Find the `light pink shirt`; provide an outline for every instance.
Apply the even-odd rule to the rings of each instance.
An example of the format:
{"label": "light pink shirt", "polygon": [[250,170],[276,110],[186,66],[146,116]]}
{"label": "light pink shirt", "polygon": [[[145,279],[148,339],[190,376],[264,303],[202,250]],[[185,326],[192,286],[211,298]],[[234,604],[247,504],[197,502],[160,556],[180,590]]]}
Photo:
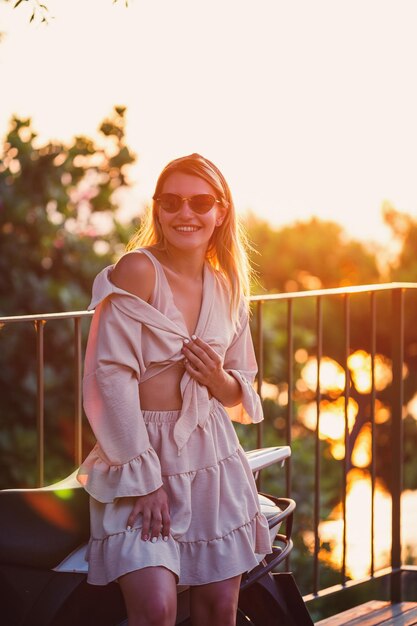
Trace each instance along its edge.
{"label": "light pink shirt", "polygon": [[[77,478],[94,498],[102,502],[112,502],[116,497],[140,495],[153,491],[162,485],[159,460],[150,443],[141,413],[138,385],[183,359],[182,349],[184,340],[190,338],[182,315],[175,305],[172,292],[163,272],[156,271],[157,280],[151,304],[116,286],[109,280],[113,266],[108,266],[94,280],[92,300],[89,309],[95,308],[87,346],[83,386],[84,408],[98,443],[81,466]],[[230,316],[228,291],[224,280],[207,262],[204,268],[202,305],[194,334],[202,339],[224,358],[224,369],[238,381],[242,390],[242,404],[229,412],[233,420],[245,423],[262,421],[263,415],[259,397],[252,386],[257,369],[248,321],[247,306],[242,302],[239,322],[235,328]],[[204,426],[208,418],[210,407],[208,389],[193,380],[186,371],[181,380],[182,409],[174,429],[174,438],[180,453],[195,428]],[[158,271],[158,262],[149,251],[142,249],[152,261]]]}

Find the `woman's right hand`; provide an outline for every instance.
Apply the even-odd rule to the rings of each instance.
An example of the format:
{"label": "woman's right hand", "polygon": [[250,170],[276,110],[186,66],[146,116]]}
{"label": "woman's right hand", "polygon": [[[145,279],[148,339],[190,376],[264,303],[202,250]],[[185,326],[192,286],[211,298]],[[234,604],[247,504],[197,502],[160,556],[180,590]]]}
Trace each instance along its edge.
{"label": "woman's right hand", "polygon": [[170,531],[170,520],[168,496],[162,486],[155,491],[145,495],[137,497],[134,507],[127,521],[127,528],[133,527],[135,521],[138,515],[142,513],[142,531],[141,538],[145,541],[150,540],[155,543],[161,533],[163,538],[167,542]]}

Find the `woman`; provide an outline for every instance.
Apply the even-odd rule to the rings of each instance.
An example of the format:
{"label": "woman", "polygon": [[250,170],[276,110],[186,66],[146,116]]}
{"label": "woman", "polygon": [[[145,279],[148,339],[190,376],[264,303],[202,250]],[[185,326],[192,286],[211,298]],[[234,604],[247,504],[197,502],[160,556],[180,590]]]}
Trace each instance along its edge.
{"label": "woman", "polygon": [[102,585],[118,580],[126,602],[130,626],[145,625],[173,626],[176,616],[176,583],[190,586],[191,618],[194,626],[234,626],[241,574],[257,564],[256,555],[271,552],[267,522],[259,510],[255,483],[225,407],[233,407],[233,419],[247,423],[263,420],[259,398],[251,386],[257,370],[248,323],[248,268],[242,237],[239,233],[230,189],[220,171],[208,160],[195,153],[170,162],[159,176],[149,217],[131,243],[130,250],[117,264],[102,271],[95,280],[90,308],[95,308],[87,349],[84,378],[84,407],[98,442],[79,470],[78,478],[90,494],[91,534],[89,546],[89,583]]}

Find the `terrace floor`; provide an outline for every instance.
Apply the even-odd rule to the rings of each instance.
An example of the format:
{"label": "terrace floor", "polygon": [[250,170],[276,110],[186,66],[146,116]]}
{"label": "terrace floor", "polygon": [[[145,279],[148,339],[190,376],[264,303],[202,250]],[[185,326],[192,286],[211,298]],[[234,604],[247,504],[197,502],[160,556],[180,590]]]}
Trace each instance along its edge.
{"label": "terrace floor", "polygon": [[413,602],[405,602],[394,604],[382,601],[371,601],[323,620],[316,622],[316,626],[408,626],[417,625],[417,603]]}

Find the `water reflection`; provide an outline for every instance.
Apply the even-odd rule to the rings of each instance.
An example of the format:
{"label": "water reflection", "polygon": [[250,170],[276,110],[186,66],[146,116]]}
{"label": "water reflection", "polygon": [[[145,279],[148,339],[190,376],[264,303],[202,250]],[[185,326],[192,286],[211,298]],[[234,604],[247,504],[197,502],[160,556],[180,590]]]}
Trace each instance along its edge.
{"label": "water reflection", "polygon": [[[360,411],[362,416],[368,401],[364,396],[369,395],[372,388],[372,356],[364,350],[357,350],[348,357],[347,364],[355,397],[349,397],[345,416],[345,396],[346,372],[336,360],[325,356],[321,358],[319,387],[322,397],[319,408],[319,437],[327,442],[330,452],[334,459],[341,460],[345,457],[345,426],[351,434]],[[346,572],[351,579],[359,579],[370,574],[371,562],[371,506],[372,502],[371,481],[369,469],[372,456],[372,434],[370,421],[365,421],[352,442],[353,446],[351,461],[353,467],[347,477],[346,528]],[[295,352],[295,360],[300,366],[300,376],[295,382],[294,398],[297,403],[297,419],[308,430],[315,431],[317,424],[317,405],[313,399],[317,388],[318,378],[317,359],[302,348]],[[374,570],[389,566],[391,547],[391,498],[381,482],[376,480],[374,496]],[[342,507],[340,502],[332,511],[328,518],[319,524],[320,549],[319,558],[336,569],[341,569],[343,556],[343,530]],[[417,562],[417,491],[407,490],[402,495],[402,533],[404,562]],[[392,384],[392,361],[383,354],[375,354],[373,377],[376,392],[382,392]],[[278,385],[263,384],[263,395],[283,406],[288,404],[288,386],[285,382]],[[374,406],[375,425],[386,423],[391,418],[391,408],[376,397]],[[417,392],[404,409],[404,417],[409,414],[417,421]],[[309,549],[314,550],[313,532],[303,532],[304,539]],[[403,378],[408,377],[408,368],[403,366]]]}
{"label": "water reflection", "polygon": [[[353,579],[359,579],[370,574],[371,563],[371,482],[368,473],[358,469],[352,469],[348,475],[347,505],[346,514],[346,537],[347,541],[346,560],[347,575]],[[376,570],[388,566],[390,562],[391,540],[391,497],[377,481],[374,500],[375,514],[374,565]],[[327,549],[323,547],[319,552],[320,559],[334,567],[340,570],[342,564],[343,536],[343,523],[341,507],[339,504],[331,513],[328,520],[322,521],[319,526],[319,533],[321,545],[326,545]],[[403,492],[401,501],[402,511],[402,524],[403,558],[405,562],[417,558],[417,537],[415,530],[417,523],[417,491],[407,491]]]}

